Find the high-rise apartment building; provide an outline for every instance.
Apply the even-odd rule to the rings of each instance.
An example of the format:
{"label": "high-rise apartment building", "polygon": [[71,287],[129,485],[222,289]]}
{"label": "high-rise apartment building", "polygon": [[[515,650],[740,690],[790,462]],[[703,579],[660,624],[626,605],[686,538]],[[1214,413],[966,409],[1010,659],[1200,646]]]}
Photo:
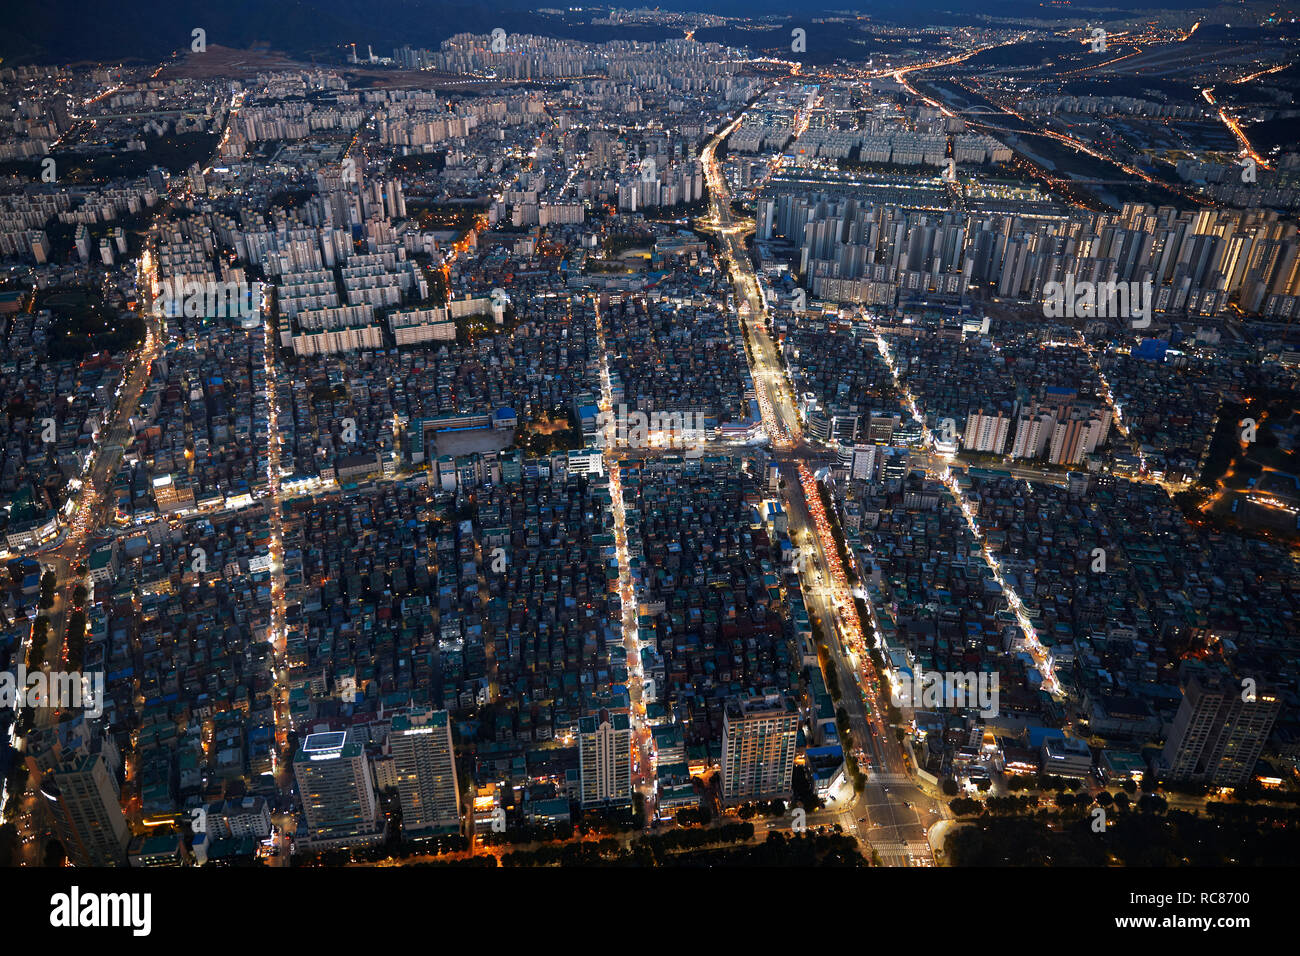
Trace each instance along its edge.
{"label": "high-rise apartment building", "polygon": [[1000,454],[1005,450],[1011,423],[1011,417],[1003,411],[999,411],[995,414],[990,414],[981,409],[968,414],[962,441],[962,447],[967,450]]}
{"label": "high-rise apartment building", "polygon": [[625,714],[610,714],[603,710],[597,715],[589,715],[579,720],[579,748],[581,791],[581,802],[584,807],[624,805],[631,802],[631,731],[629,717]]}
{"label": "high-rise apartment building", "polygon": [[724,804],[751,800],[789,798],[792,794],[792,778],[799,722],[797,709],[789,699],[776,692],[729,702],[725,707],[722,752],[722,796]]}
{"label": "high-rise apartment building", "polygon": [[122,863],[131,835],[121,808],[116,786],[109,772],[107,762],[101,753],[76,756],[48,775],[42,783],[40,789],[53,820],[59,839],[72,862],[78,866],[116,866]]}
{"label": "high-rise apartment building", "polygon": [[1203,781],[1218,786],[1235,786],[1244,783],[1252,772],[1281,706],[1280,697],[1233,678],[1224,672],[1192,676],[1184,688],[1184,695],[1160,761],[1174,779]]}
{"label": "high-rise apartment building", "polygon": [[450,720],[446,710],[413,709],[407,714],[393,718],[388,740],[392,754],[402,812],[402,832],[407,839],[456,832],[460,826],[460,803]]}
{"label": "high-rise apartment building", "polygon": [[1049,412],[1032,409],[1027,409],[1022,411],[1018,419],[1016,431],[1011,453],[1011,458],[1036,458],[1041,456],[1047,448],[1056,426],[1056,417]]}
{"label": "high-rise apartment building", "polygon": [[130,836],[129,828],[121,807],[119,781],[120,759],[115,743],[99,721],[79,716],[49,729],[33,733],[28,740],[27,766],[40,782],[39,790],[53,821],[56,833],[70,860],[77,866],[115,866],[124,864]]}
{"label": "high-rise apartment building", "polygon": [[1056,419],[1048,452],[1048,460],[1055,464],[1066,465],[1080,464],[1085,455],[1092,454],[1103,444],[1108,433],[1111,416],[1110,409],[1084,404],[1079,404],[1057,410]]}

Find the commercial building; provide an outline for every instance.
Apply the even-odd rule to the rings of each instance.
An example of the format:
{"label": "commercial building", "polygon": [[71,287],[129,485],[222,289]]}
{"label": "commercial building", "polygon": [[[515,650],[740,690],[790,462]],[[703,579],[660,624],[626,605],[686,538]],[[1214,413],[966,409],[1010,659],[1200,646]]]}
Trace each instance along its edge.
{"label": "commercial building", "polygon": [[1085,741],[1075,738],[1060,737],[1044,739],[1041,749],[1042,773],[1062,777],[1088,777],[1092,772],[1093,759],[1091,750]]}
{"label": "commercial building", "polygon": [[263,797],[253,796],[213,804],[207,808],[206,829],[214,839],[252,837],[258,840],[266,839],[271,833],[271,821],[269,804]]}
{"label": "commercial building", "polygon": [[379,820],[377,797],[365,754],[360,744],[348,742],[344,732],[308,734],[294,758],[294,769],[305,819],[305,842],[312,849],[377,842],[383,837],[383,828]]}

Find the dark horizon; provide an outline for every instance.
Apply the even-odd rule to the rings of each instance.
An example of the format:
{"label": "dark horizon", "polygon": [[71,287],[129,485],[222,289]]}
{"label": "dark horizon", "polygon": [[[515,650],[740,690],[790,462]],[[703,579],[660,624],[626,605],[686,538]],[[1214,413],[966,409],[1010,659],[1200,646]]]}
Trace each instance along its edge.
{"label": "dark horizon", "polygon": [[[376,0],[311,0],[305,4],[276,0],[236,0],[218,5],[199,0],[92,3],[88,0],[53,0],[29,4],[8,14],[0,38],[0,53],[5,65],[132,59],[157,60],[186,47],[193,27],[206,29],[209,43],[241,50],[256,47],[327,59],[345,43],[371,44],[379,55],[405,44],[432,48],[459,32],[487,33],[504,24],[510,31],[598,41],[623,38],[665,39],[677,34],[670,30],[636,30],[625,27],[587,27],[535,12],[551,5],[525,2],[465,3],[454,0]],[[769,19],[775,24],[792,24],[848,9],[884,22],[913,27],[988,24],[989,17],[1058,20],[1122,18],[1134,11],[1217,9],[1212,5],[1134,0],[1082,5],[1048,6],[1033,0],[1011,0],[990,11],[986,4],[928,0],[908,4],[812,5],[791,16],[788,5],[766,0],[751,3],[734,0],[695,3],[688,0],[654,5],[659,9]],[[1242,11],[1242,5],[1220,5],[1225,15]]]}

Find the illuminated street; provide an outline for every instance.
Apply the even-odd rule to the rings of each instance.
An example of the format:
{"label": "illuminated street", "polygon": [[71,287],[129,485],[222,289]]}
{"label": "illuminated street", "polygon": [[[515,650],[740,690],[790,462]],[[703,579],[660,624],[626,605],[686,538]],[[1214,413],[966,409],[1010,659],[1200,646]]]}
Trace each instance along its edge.
{"label": "illuminated street", "polygon": [[[717,144],[740,122],[739,118],[704,147],[712,208],[711,227],[722,243],[750,347],[751,368],[763,421],[781,470],[791,539],[810,550],[812,560],[803,565],[804,591],[815,621],[820,621],[837,669],[852,678],[842,702],[849,713],[854,738],[865,758],[861,762],[869,785],[834,815],[845,829],[871,845],[883,847],[882,859],[893,865],[923,864],[930,857],[925,834],[930,821],[903,805],[932,806],[932,801],[914,783],[909,762],[885,719],[879,698],[881,685],[872,662],[832,531],[824,511],[818,487],[807,465],[813,449],[805,442],[776,346],[767,330],[767,314],[742,236],[731,212],[731,194],[715,154]],[[860,811],[870,824],[864,831],[856,821]],[[892,852],[897,847],[907,847],[911,852]]]}

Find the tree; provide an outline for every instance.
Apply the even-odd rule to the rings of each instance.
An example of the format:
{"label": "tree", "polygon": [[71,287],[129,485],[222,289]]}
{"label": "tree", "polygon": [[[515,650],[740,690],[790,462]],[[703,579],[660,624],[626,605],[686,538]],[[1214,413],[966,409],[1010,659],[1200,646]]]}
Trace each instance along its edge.
{"label": "tree", "polygon": [[49,619],[44,616],[38,616],[34,622],[28,660],[28,670],[32,671],[41,668],[45,661],[45,647],[47,642]]}
{"label": "tree", "polygon": [[84,610],[76,609],[69,616],[65,634],[68,662],[74,670],[80,670],[83,660],[86,623],[86,614]]}
{"label": "tree", "polygon": [[57,577],[53,571],[47,571],[42,577],[40,585],[40,595],[38,606],[43,610],[51,608],[54,603],[57,584]]}
{"label": "tree", "polygon": [[950,777],[945,779],[942,785],[943,792],[946,796],[955,797],[959,791],[958,783]]}
{"label": "tree", "polygon": [[17,852],[20,846],[15,826],[11,823],[0,824],[0,867],[10,867],[16,864]]}
{"label": "tree", "polygon": [[1139,811],[1146,813],[1156,813],[1167,809],[1167,804],[1163,797],[1148,792],[1140,797],[1137,804]]}

